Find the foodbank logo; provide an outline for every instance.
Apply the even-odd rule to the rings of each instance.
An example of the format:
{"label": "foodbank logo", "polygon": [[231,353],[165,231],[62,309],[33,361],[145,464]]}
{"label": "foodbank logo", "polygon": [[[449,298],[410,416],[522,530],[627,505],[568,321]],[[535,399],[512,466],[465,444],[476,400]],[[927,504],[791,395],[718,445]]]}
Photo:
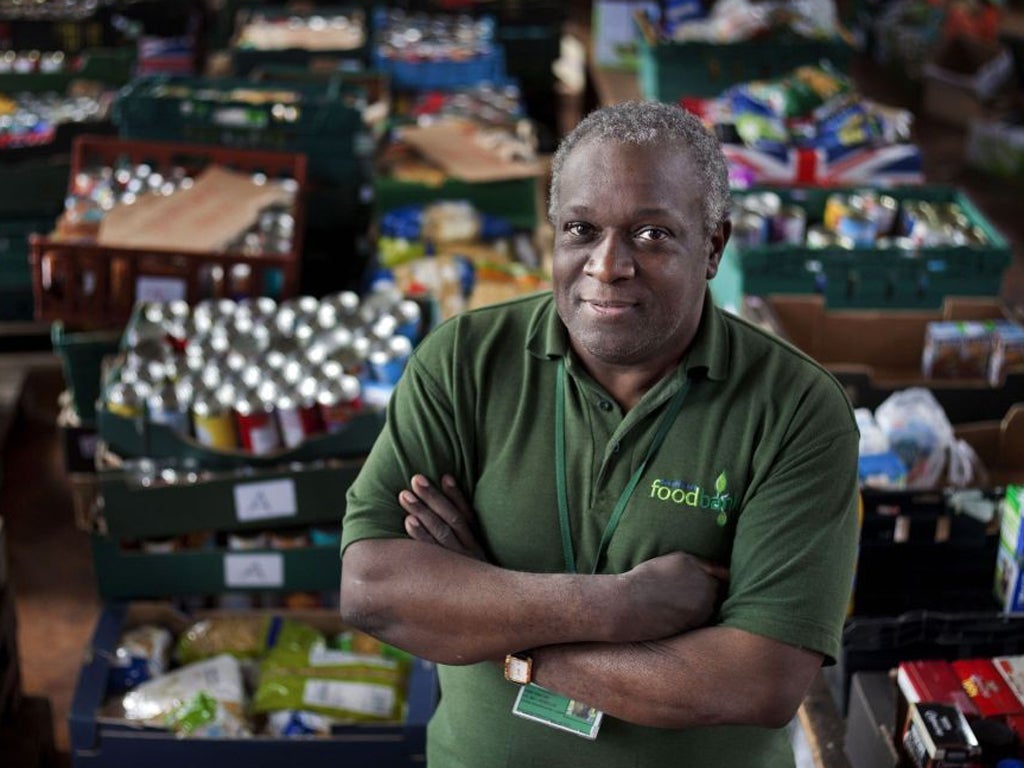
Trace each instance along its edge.
{"label": "foodbank logo", "polygon": [[736,499],[727,492],[727,479],[724,469],[716,479],[714,485],[714,492],[710,493],[699,485],[679,480],[666,480],[656,479],[651,483],[650,497],[663,502],[699,509],[704,509],[717,512],[716,524],[723,526],[728,522],[728,515],[736,506]]}

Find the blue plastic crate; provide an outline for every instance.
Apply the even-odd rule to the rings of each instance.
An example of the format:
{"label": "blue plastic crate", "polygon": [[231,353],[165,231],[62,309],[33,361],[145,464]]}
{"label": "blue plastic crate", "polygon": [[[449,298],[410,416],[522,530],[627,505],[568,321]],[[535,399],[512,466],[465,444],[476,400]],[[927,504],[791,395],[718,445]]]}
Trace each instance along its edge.
{"label": "blue plastic crate", "polygon": [[487,52],[465,60],[419,61],[404,61],[385,57],[375,50],[373,54],[373,65],[375,69],[389,74],[392,87],[397,90],[455,90],[484,83],[500,83],[506,80],[504,49],[499,45],[495,45]]}
{"label": "blue plastic crate", "polygon": [[314,768],[343,765],[400,768],[425,765],[425,728],[438,700],[436,669],[431,663],[416,659],[409,680],[405,722],[392,724],[356,724],[336,726],[329,738],[279,738],[258,736],[244,739],[179,739],[170,731],[129,726],[99,715],[108,691],[108,673],[120,635],[130,623],[151,620],[162,624],[161,618],[173,619],[174,614],[169,605],[116,603],[105,606],[100,616],[76,686],[69,716],[72,764],[77,768],[181,768],[185,766],[240,765],[299,765]]}

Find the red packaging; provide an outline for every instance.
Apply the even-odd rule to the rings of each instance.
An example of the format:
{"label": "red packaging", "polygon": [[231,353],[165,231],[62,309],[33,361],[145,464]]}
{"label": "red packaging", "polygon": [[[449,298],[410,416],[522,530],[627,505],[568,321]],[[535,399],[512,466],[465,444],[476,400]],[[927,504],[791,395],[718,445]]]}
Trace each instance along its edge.
{"label": "red packaging", "polygon": [[1012,656],[993,657],[992,662],[1009,687],[1015,694],[1024,708],[1024,656],[1016,655]]}
{"label": "red packaging", "polygon": [[900,662],[897,673],[897,683],[900,691],[908,703],[929,702],[955,705],[969,718],[980,714],[972,699],[965,690],[959,677],[949,662],[942,660],[920,660]]}
{"label": "red packaging", "polygon": [[990,659],[970,659],[951,662],[952,668],[959,678],[964,689],[970,697],[980,714],[984,716],[1024,714],[1024,706],[1009,687]]}

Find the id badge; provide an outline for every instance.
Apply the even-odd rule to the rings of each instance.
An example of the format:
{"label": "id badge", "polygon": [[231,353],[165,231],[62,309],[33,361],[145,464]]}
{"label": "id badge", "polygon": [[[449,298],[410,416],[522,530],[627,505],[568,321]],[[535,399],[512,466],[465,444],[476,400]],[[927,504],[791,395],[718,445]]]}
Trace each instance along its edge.
{"label": "id badge", "polygon": [[592,740],[596,739],[601,724],[603,712],[531,683],[520,688],[512,710],[515,715]]}

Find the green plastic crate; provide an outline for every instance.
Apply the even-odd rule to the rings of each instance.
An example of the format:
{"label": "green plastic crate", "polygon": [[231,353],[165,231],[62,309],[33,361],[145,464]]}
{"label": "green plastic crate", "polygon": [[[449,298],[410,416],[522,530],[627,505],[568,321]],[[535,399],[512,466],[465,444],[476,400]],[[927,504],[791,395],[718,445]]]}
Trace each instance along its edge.
{"label": "green plastic crate", "polygon": [[756,79],[763,79],[781,76],[795,68],[827,59],[840,71],[848,71],[853,51],[842,39],[815,40],[792,34],[779,34],[772,37],[727,44],[697,41],[687,42],[661,42],[652,46],[643,35],[638,36],[640,86],[643,96],[648,99],[673,103],[684,97],[714,97],[730,86]]}
{"label": "green plastic crate", "polygon": [[537,180],[532,178],[487,182],[467,182],[455,179],[448,179],[439,186],[397,180],[387,176],[379,176],[374,180],[377,211],[385,211],[403,206],[423,204],[444,200],[467,200],[478,210],[484,213],[505,217],[515,229],[534,229],[540,220],[537,208]]}
{"label": "green plastic crate", "polygon": [[119,470],[104,470],[99,473],[99,491],[104,501],[101,513],[105,532],[115,539],[175,536],[199,530],[265,530],[271,526],[296,526],[320,523],[337,523],[341,517],[346,492],[362,466],[362,460],[330,462],[312,462],[255,470],[251,468],[221,473],[192,482],[169,484],[143,485],[129,473]]}
{"label": "green plastic crate", "polygon": [[65,382],[71,394],[76,413],[84,423],[92,424],[96,417],[96,402],[100,395],[103,358],[118,352],[121,331],[97,331],[68,333],[62,323],[58,321],[51,326],[51,338],[54,351],[60,359]]}
{"label": "green plastic crate", "polygon": [[92,534],[93,560],[99,594],[107,599],[155,598],[242,591],[336,591],[340,580],[340,561],[338,545],[331,544],[284,550],[251,551],[197,550],[155,554],[123,549],[120,542],[99,534]]}
{"label": "green plastic crate", "polygon": [[28,235],[34,232],[48,232],[52,229],[53,221],[49,219],[0,219],[0,321],[31,321],[33,316],[32,274],[29,259]]}
{"label": "green plastic crate", "polygon": [[[338,76],[321,83],[276,82],[167,76],[139,77],[123,89],[114,105],[113,116],[122,138],[188,142],[238,148],[306,153],[308,160],[310,192],[307,203],[307,220],[313,228],[330,228],[340,221],[365,220],[369,215],[374,140],[361,115],[366,102],[365,91]],[[294,111],[272,97],[273,92],[289,92],[299,100]],[[263,94],[267,101],[263,104],[240,97],[242,91]]]}
{"label": "green plastic crate", "polygon": [[[927,185],[884,190],[898,200],[911,199],[958,203],[972,223],[984,232],[989,242],[983,246],[945,246],[922,248],[915,252],[892,249],[857,248],[849,249],[835,247],[812,249],[782,244],[743,250],[730,242],[722,259],[734,261],[739,273],[739,290],[743,295],[797,294],[822,293],[829,308],[889,308],[896,309],[939,308],[947,295],[968,296],[989,296],[999,294],[1004,271],[1013,259],[1010,245],[963,192],[952,186]],[[773,188],[785,204],[796,203],[806,207],[809,222],[822,221],[826,198],[833,193],[846,194],[863,188]]]}
{"label": "green plastic crate", "polygon": [[76,71],[67,70],[58,72],[10,73],[0,73],[0,93],[32,92],[37,93],[51,92],[66,93],[73,80],[85,80],[99,82],[107,86],[120,87],[131,79],[136,61],[136,51],[133,46],[122,48],[102,48],[85,51],[81,55],[81,68]]}
{"label": "green plastic crate", "polygon": [[18,217],[55,217],[62,211],[67,190],[71,164],[68,154],[45,157],[8,164],[0,164],[0,217],[7,219]]}
{"label": "green plastic crate", "polygon": [[99,436],[113,453],[125,457],[146,457],[154,459],[190,460],[206,469],[270,468],[284,463],[317,461],[328,458],[353,458],[366,456],[383,427],[385,416],[383,411],[367,410],[354,417],[342,431],[312,437],[293,448],[266,455],[255,455],[238,450],[232,451],[209,448],[194,440],[183,437],[166,426],[141,419],[125,418],[101,407],[95,414]]}

